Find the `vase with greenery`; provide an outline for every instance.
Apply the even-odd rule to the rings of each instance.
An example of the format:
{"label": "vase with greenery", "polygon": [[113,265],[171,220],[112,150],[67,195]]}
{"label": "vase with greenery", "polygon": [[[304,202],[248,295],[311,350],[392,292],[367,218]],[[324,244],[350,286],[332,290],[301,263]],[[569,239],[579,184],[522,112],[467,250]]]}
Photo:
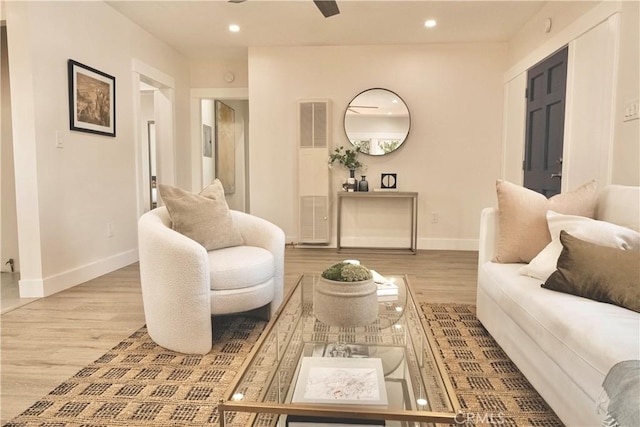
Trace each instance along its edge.
{"label": "vase with greenery", "polygon": [[364,166],[357,158],[360,151],[358,148],[349,149],[345,149],[341,146],[334,149],[334,151],[330,154],[328,164],[330,168],[337,162],[340,165],[344,167],[350,171],[350,177],[355,179],[355,171],[363,167]]}
{"label": "vase with greenery", "polygon": [[344,262],[338,262],[323,271],[319,280],[314,288],[314,314],[317,319],[324,323],[335,326],[348,327],[364,326],[376,320],[378,315],[378,307],[377,288],[370,270],[362,265]]}
{"label": "vase with greenery", "polygon": [[344,262],[339,262],[326,269],[322,272],[321,276],[326,279],[339,282],[356,282],[369,280],[373,278],[371,271],[367,268],[359,264],[356,264]]}

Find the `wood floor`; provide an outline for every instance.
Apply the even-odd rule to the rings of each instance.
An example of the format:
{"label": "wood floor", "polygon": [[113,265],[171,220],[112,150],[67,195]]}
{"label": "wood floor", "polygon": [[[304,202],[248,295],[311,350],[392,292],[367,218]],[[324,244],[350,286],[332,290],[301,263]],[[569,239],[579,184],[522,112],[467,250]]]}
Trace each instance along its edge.
{"label": "wood floor", "polygon": [[[138,265],[134,264],[46,298],[40,299],[0,316],[1,338],[1,391],[0,400],[2,424],[19,414],[59,384],[93,361],[145,324],[140,290]],[[336,253],[335,249],[311,249],[287,247],[285,266],[285,287],[288,291],[296,282],[299,275],[305,273],[318,273],[328,265],[346,258],[359,259],[362,264],[374,269],[383,275],[406,274],[420,301],[431,302],[454,302],[475,304],[477,260],[477,252],[449,251],[418,251],[418,255],[392,254]]]}

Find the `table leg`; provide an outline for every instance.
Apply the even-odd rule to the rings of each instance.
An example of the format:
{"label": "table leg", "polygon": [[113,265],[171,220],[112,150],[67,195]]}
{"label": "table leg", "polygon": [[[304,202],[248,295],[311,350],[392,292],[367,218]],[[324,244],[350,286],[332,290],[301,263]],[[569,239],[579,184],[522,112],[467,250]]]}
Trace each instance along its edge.
{"label": "table leg", "polygon": [[337,212],[336,233],[336,239],[337,251],[339,252],[341,249],[341,217],[342,203],[342,199],[339,195],[337,198]]}

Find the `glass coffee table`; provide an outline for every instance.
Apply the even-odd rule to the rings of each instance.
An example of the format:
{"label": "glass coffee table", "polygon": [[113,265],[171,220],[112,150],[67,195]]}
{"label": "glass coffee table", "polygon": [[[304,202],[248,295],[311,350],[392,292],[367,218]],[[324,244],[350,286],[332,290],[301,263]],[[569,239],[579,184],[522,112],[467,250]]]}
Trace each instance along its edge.
{"label": "glass coffee table", "polygon": [[424,317],[405,276],[385,276],[398,286],[397,294],[379,296],[378,317],[371,325],[355,327],[340,327],[324,324],[313,316],[313,295],[318,276],[303,274],[288,295],[277,313],[267,326],[218,406],[221,427],[240,426],[270,426],[287,427],[352,424],[398,426],[426,426],[438,423],[453,424],[460,407],[442,362],[433,345],[433,338],[424,323]]}

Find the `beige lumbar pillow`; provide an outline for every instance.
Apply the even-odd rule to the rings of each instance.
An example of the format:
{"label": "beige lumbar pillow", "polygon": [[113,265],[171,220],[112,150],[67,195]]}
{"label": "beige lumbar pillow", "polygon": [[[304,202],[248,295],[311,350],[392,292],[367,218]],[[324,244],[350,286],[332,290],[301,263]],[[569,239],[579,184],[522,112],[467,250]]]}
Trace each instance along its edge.
{"label": "beige lumbar pillow", "polygon": [[496,184],[498,203],[500,233],[494,262],[507,263],[528,263],[551,242],[551,236],[548,229],[546,214],[549,209],[562,214],[576,215],[589,218],[594,218],[597,190],[597,185],[595,181],[587,183],[573,191],[559,194],[548,199],[543,195],[534,191],[506,181],[498,180]]}
{"label": "beige lumbar pillow", "polygon": [[175,187],[159,184],[160,195],[166,206],[172,221],[172,229],[198,242],[208,250],[220,249],[227,247],[242,245],[244,241],[235,226],[225,199],[222,184],[216,178],[215,182],[202,190],[198,195]]}

